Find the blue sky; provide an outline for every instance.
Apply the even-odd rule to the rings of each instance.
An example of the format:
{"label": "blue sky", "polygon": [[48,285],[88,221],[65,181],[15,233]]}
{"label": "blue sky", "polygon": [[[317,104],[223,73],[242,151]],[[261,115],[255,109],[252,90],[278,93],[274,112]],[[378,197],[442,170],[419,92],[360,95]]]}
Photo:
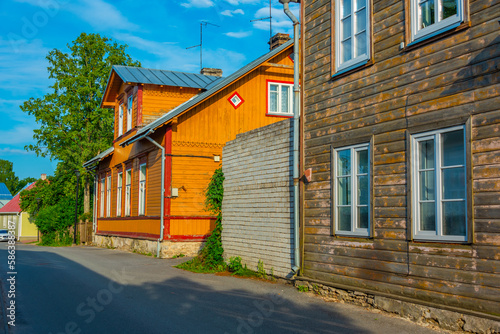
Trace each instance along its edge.
{"label": "blue sky", "polygon": [[[96,33],[112,38],[120,43],[129,45],[128,53],[135,59],[140,61],[143,67],[191,72],[199,72],[199,48],[185,49],[199,43],[200,21],[205,20],[220,27],[209,26],[203,30],[203,66],[223,69],[225,76],[268,51],[269,21],[249,21],[269,16],[269,0],[151,0],[145,1],[117,0],[0,0],[0,105],[0,159],[13,161],[15,174],[22,178],[30,176],[38,178],[41,173],[53,174],[57,163],[47,158],[37,157],[34,153],[25,151],[23,146],[33,144],[32,134],[37,125],[34,118],[22,112],[18,106],[31,97],[41,97],[50,91],[48,86],[52,83],[48,80],[46,54],[54,48],[67,51],[66,45],[76,39],[81,32]],[[289,19],[285,16],[278,0],[272,0],[273,34],[280,32],[292,34],[292,26]],[[298,18],[299,5],[291,4],[291,8]]]}

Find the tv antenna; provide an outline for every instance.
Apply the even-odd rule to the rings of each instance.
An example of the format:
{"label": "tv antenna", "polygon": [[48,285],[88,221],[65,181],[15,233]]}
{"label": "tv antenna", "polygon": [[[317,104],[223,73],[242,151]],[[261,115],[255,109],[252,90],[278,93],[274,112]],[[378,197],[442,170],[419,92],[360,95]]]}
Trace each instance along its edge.
{"label": "tv antenna", "polygon": [[250,22],[261,21],[265,20],[269,20],[270,26],[270,40],[269,38],[270,50],[271,48],[272,30],[272,15],[271,11],[272,7],[271,4],[271,0],[269,0],[269,17],[260,18],[258,19],[250,20]]}
{"label": "tv antenna", "polygon": [[200,44],[188,47],[185,49],[192,49],[190,48],[200,47],[200,72],[203,67],[202,64],[202,55],[203,37],[203,27],[207,27],[209,25],[220,27],[220,26],[211,23],[207,21],[201,21],[200,24]]}

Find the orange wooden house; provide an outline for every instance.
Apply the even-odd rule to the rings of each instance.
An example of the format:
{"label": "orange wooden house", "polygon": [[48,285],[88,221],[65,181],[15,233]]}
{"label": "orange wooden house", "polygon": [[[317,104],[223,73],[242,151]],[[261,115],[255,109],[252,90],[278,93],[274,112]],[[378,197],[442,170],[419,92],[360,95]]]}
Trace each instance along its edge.
{"label": "orange wooden house", "polygon": [[211,75],[186,73],[121,66],[113,66],[103,97],[102,107],[115,109],[114,145],[83,165],[87,168],[95,168],[97,177],[94,210],[94,242],[99,245],[136,249],[143,252],[158,253],[162,258],[178,254],[195,254],[214,227],[215,219],[204,208],[204,192],[213,173],[222,164],[222,147],[238,134],[280,121],[285,117],[292,117],[293,73],[293,62],[290,56],[293,51],[293,45],[290,41],[281,45],[225,78]]}

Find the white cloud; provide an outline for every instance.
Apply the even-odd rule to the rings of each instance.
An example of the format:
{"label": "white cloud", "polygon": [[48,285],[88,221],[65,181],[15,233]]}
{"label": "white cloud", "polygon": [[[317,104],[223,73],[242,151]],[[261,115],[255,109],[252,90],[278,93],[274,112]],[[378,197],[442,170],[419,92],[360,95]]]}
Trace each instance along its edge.
{"label": "white cloud", "polygon": [[4,155],[3,154],[7,155],[11,154],[22,155],[35,155],[35,152],[31,151],[22,150],[22,149],[11,148],[7,147],[8,148],[0,148],[0,155]]}
{"label": "white cloud", "polygon": [[244,38],[249,36],[253,33],[250,31],[246,31],[248,32],[230,32],[223,34],[229,37],[238,38]]}
{"label": "white cloud", "polygon": [[187,0],[189,1],[185,3],[181,3],[181,6],[188,8],[194,7],[195,8],[207,8],[212,7],[214,6],[214,2],[211,0]]}
{"label": "white cloud", "polygon": [[70,12],[76,15],[96,29],[104,30],[108,29],[119,30],[136,30],[140,27],[130,22],[115,6],[103,0],[80,0],[76,1],[60,0],[15,0],[18,2],[27,3],[33,6],[42,8],[52,17],[56,15],[60,10]]}
{"label": "white cloud", "polygon": [[0,129],[0,144],[11,144],[9,145],[18,144],[28,144],[33,142],[33,131],[34,127],[27,124],[22,124],[9,129]]}
{"label": "white cloud", "polygon": [[244,11],[241,9],[238,9],[234,10],[223,10],[225,11],[221,12],[221,15],[232,17],[234,13],[235,14],[239,14],[244,15]]}
{"label": "white cloud", "polygon": [[259,1],[251,0],[224,0],[228,3],[232,5],[249,4],[255,4],[255,5],[259,4]]}

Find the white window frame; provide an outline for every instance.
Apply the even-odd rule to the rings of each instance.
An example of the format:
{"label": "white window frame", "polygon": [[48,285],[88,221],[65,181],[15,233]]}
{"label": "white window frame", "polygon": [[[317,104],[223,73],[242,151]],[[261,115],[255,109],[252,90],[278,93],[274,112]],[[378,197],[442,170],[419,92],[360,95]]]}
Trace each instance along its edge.
{"label": "white window frame", "polygon": [[346,70],[348,70],[357,66],[361,63],[365,63],[370,59],[371,49],[371,0],[366,0],[366,4],[364,8],[366,8],[366,29],[365,27],[366,35],[366,53],[358,56],[354,58],[354,53],[356,48],[355,43],[355,35],[360,33],[356,31],[356,17],[355,13],[362,9],[355,8],[356,0],[351,0],[351,44],[351,54],[352,56],[350,60],[342,62],[342,31],[342,6],[341,4],[342,0],[335,0],[335,64],[336,72]]}
{"label": "white window frame", "polygon": [[105,177],[102,177],[100,183],[100,216],[101,218],[104,217],[105,194]]}
{"label": "white window frame", "polygon": [[119,106],[118,127],[118,137],[122,135],[123,135],[123,121],[124,113],[123,108],[123,104],[122,102]]}
{"label": "white window frame", "polygon": [[[334,226],[336,235],[355,236],[370,237],[371,225],[372,225],[371,216],[371,203],[372,199],[371,192],[371,148],[369,143],[362,143],[364,144],[353,145],[334,149],[333,170],[334,184],[333,201],[335,222]],[[338,152],[345,150],[351,150],[351,159],[350,163],[351,173],[350,175],[351,179],[350,187],[351,185],[351,231],[339,230],[339,220],[338,216],[339,212],[338,195],[338,172],[337,168],[338,164]],[[357,176],[366,175],[368,179],[368,201],[367,205],[368,211],[368,224],[367,228],[361,228],[357,227],[357,211],[358,205],[357,182]],[[368,150],[368,169],[367,173],[358,173],[357,168],[357,151]]]}
{"label": "white window frame", "polygon": [[[413,226],[413,230],[414,238],[418,240],[440,241],[449,242],[466,242],[468,239],[468,221],[467,178],[466,135],[464,126],[457,126],[413,135],[411,140],[412,176],[412,212],[414,221]],[[434,198],[435,203],[436,231],[426,231],[420,230],[420,218],[419,205],[420,199],[419,195],[420,191],[420,186],[418,145],[420,141],[428,140],[434,139],[434,176],[435,182],[434,186],[435,190]],[[457,201],[462,199],[465,203],[465,236],[443,235],[442,203],[448,201]],[[464,141],[464,164],[460,165],[443,167],[441,164],[442,145],[441,147],[441,134],[454,131],[462,129]],[[461,199],[443,200],[442,190],[443,186],[441,174],[443,169],[461,167],[464,167],[464,191],[465,197]]]}
{"label": "white window frame", "polygon": [[[293,116],[293,93],[294,95],[293,87],[293,83],[274,81],[267,81],[267,115],[281,116],[285,116],[289,117]],[[289,87],[288,106],[288,112],[280,112],[282,99],[281,89],[284,86]],[[271,85],[275,85],[278,86],[278,90],[277,95],[278,95],[277,106],[278,111],[270,111],[271,105]]]}
{"label": "white window frame", "polygon": [[411,0],[411,22],[412,42],[417,41],[426,37],[430,37],[445,31],[459,25],[460,23],[464,21],[464,0],[457,0],[457,14],[440,21],[443,6],[442,5],[443,0],[429,0],[434,2],[435,14],[435,23],[424,28],[419,29],[419,3],[425,2],[421,0]]}
{"label": "white window frame", "polygon": [[111,217],[111,175],[110,175],[106,177],[106,217]]}
{"label": "white window frame", "polygon": [[[146,192],[146,184],[147,172],[146,163],[139,165],[139,200],[138,211],[138,215],[145,215]],[[144,172],[143,174],[143,170],[144,168]]]}
{"label": "white window frame", "polygon": [[117,175],[117,209],[116,213],[117,217],[121,217],[122,215],[122,201],[123,181],[123,172],[119,172]]}
{"label": "white window frame", "polygon": [[133,95],[130,95],[127,100],[127,131],[131,130],[132,126],[132,119],[133,101]]}
{"label": "white window frame", "polygon": [[131,169],[127,169],[125,173],[125,216],[130,216],[131,214],[131,187],[132,175],[132,171]]}

